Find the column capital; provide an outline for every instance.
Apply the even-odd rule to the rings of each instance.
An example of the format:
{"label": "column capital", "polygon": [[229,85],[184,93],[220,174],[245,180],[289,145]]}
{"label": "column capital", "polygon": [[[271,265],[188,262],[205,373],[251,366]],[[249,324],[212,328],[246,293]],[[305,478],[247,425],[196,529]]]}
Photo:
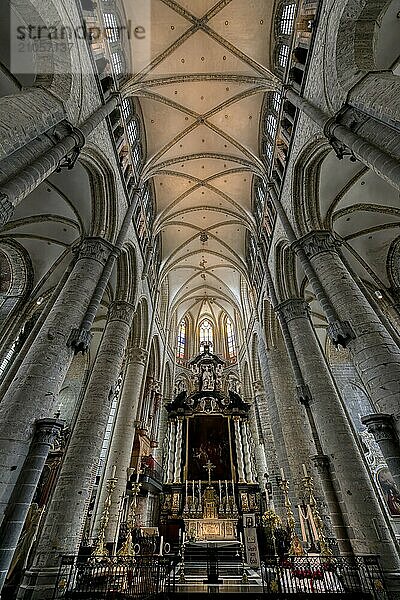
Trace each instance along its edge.
{"label": "column capital", "polygon": [[86,237],[82,241],[76,249],[77,255],[77,260],[86,259],[91,259],[96,260],[104,266],[109,256],[114,248],[112,244],[102,238],[98,237]]}
{"label": "column capital", "polygon": [[326,252],[332,252],[336,253],[341,245],[341,242],[333,236],[331,232],[326,230],[315,230],[310,232],[292,244],[293,249],[296,253],[300,247],[306,254],[309,259],[311,259],[317,255]]}
{"label": "column capital", "polygon": [[148,352],[144,349],[139,347],[129,347],[126,352],[126,360],[128,364],[133,363],[137,363],[145,366],[147,361],[148,356]]}
{"label": "column capital", "polygon": [[64,422],[58,419],[50,418],[43,419],[35,420],[34,443],[39,444],[44,444],[50,446],[52,446],[56,438],[58,437],[64,426]]}
{"label": "column capital", "polygon": [[132,323],[133,317],[135,311],[135,307],[131,304],[127,302],[123,301],[116,301],[111,303],[108,310],[108,321],[121,321],[129,325]]}
{"label": "column capital", "polygon": [[366,415],[361,418],[361,422],[367,426],[369,433],[372,433],[374,437],[376,442],[387,440],[397,440],[397,436],[396,436],[394,420],[392,415],[384,413],[375,413]]}
{"label": "column capital", "polygon": [[292,298],[283,302],[276,307],[275,310],[285,321],[287,323],[294,319],[299,318],[308,318],[310,310],[307,302],[300,298]]}

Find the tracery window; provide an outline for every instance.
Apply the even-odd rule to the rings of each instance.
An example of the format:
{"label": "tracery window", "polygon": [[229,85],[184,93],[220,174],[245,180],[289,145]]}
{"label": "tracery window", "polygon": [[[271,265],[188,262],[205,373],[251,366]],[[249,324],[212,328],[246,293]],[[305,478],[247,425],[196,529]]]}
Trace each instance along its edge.
{"label": "tracery window", "polygon": [[139,138],[139,128],[138,123],[136,119],[133,119],[128,122],[127,127],[128,137],[130,144],[134,144]]}
{"label": "tracery window", "polygon": [[227,318],[226,325],[227,345],[228,353],[228,357],[230,361],[232,361],[236,359],[236,346],[234,328],[232,322],[229,318]]}
{"label": "tracery window", "polygon": [[131,115],[132,107],[131,102],[129,98],[125,98],[122,103],[122,111],[125,118],[127,120],[129,119]]}
{"label": "tracery window", "polygon": [[182,361],[185,359],[186,337],[187,329],[186,325],[186,321],[184,318],[179,325],[177,344],[177,359]]}
{"label": "tracery window", "polygon": [[267,116],[266,125],[266,130],[268,134],[272,139],[275,137],[277,125],[277,119],[274,115],[270,114]]}
{"label": "tracery window", "polygon": [[113,70],[116,75],[120,75],[122,72],[122,57],[120,52],[113,52],[111,55]]}
{"label": "tracery window", "polygon": [[284,70],[286,66],[288,61],[289,53],[289,46],[285,43],[281,43],[278,47],[277,55],[278,65]]}
{"label": "tracery window", "polygon": [[104,18],[104,22],[106,30],[107,39],[111,42],[117,42],[119,39],[119,30],[116,17],[113,13],[104,12],[103,14]]}
{"label": "tracery window", "polygon": [[292,3],[286,4],[283,6],[280,21],[280,33],[284,35],[290,35],[293,30],[294,21],[296,8],[296,4],[294,2]]}
{"label": "tracery window", "polygon": [[213,326],[209,320],[208,319],[204,319],[200,325],[199,331],[200,333],[200,350],[202,350],[204,345],[208,343],[212,349],[213,343]]}

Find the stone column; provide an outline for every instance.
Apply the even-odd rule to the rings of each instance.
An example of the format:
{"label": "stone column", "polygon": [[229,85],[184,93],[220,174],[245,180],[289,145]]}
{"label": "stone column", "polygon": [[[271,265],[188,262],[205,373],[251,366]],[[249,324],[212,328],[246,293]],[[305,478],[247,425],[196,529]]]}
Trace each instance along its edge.
{"label": "stone column", "polygon": [[252,462],[252,458],[251,447],[249,437],[248,423],[247,420],[241,420],[241,435],[243,443],[245,472],[246,474],[248,483],[254,483],[254,474]]}
{"label": "stone column", "polygon": [[347,344],[353,362],[377,412],[393,414],[398,432],[400,434],[400,349],[393,339],[349,272],[338,250],[339,243],[328,231],[315,231],[308,234],[298,242],[304,249],[311,261],[328,296],[335,307],[341,319],[349,321],[355,336]]}
{"label": "stone column", "polygon": [[176,424],[174,420],[169,420],[168,427],[169,427],[168,446],[167,472],[167,479],[166,483],[173,483],[174,475],[174,458],[175,450],[176,428]]}
{"label": "stone column", "polygon": [[34,342],[25,357],[18,372],[4,396],[0,406],[0,519],[4,511],[24,461],[27,455],[35,421],[50,416],[56,412],[58,394],[74,355],[73,349],[67,345],[72,328],[79,326],[84,313],[111,249],[111,245],[99,238],[88,238],[81,243],[74,267],[58,298],[55,302]]}
{"label": "stone column", "polygon": [[381,450],[389,469],[398,488],[400,489],[400,459],[399,442],[394,424],[392,415],[377,413],[364,416],[361,420],[367,427],[369,432],[372,433]]}
{"label": "stone column", "polygon": [[64,426],[64,422],[54,419],[42,419],[35,422],[35,431],[28,455],[20,474],[3,521],[0,531],[0,590],[2,589],[9,568],[30,507],[51,446]]}
{"label": "stone column", "polygon": [[15,207],[35,189],[60,166],[66,166],[72,169],[81,150],[86,145],[86,139],[98,126],[116,107],[118,103],[118,96],[112,96],[105,104],[94,111],[90,117],[77,128],[66,121],[60,124],[58,135],[53,135],[58,140],[52,147],[23,168],[11,178],[1,184],[0,189],[0,225],[4,225],[12,216]]}
{"label": "stone column", "polygon": [[379,148],[364,138],[343,125],[336,122],[336,120],[306,99],[300,96],[298,92],[290,88],[286,88],[286,96],[299,110],[305,114],[321,128],[324,134],[330,142],[338,157],[342,158],[345,153],[351,154],[394,187],[400,190],[400,165],[398,161],[384,150]]}
{"label": "stone column", "polygon": [[174,478],[174,483],[181,483],[181,460],[182,452],[183,430],[183,417],[177,417],[176,431],[175,452]]}
{"label": "stone column", "polygon": [[[106,532],[106,542],[113,542],[117,533],[120,497],[125,495],[135,433],[135,424],[141,388],[148,356],[147,351],[138,347],[128,349],[126,358],[127,366],[124,383],[120,400],[103,479],[104,482],[112,476],[113,465],[116,469],[115,473],[116,485],[112,497],[112,503],[110,509],[109,523]],[[100,517],[106,494],[105,484],[103,485],[100,494],[99,507]]]}
{"label": "stone column", "polygon": [[397,570],[400,565],[396,547],[390,530],[386,522],[376,497],[368,471],[355,440],[333,380],[319,345],[309,317],[308,306],[302,299],[292,299],[280,304],[279,310],[285,320],[292,339],[293,345],[305,382],[309,389],[309,405],[324,454],[330,457],[332,473],[336,480],[338,487],[337,492],[342,509],[342,513],[347,514],[348,535],[355,554],[377,554],[381,556],[385,570]]}
{"label": "stone column", "polygon": [[106,325],[85,395],[67,450],[53,497],[45,520],[32,567],[26,574],[24,582],[20,589],[20,597],[44,600],[52,598],[57,572],[59,557],[65,554],[76,554],[78,551],[88,506],[94,482],[94,476],[101,450],[111,407],[114,389],[113,384],[117,379],[121,371],[134,312],[134,308],[130,303],[116,301],[110,306]]}
{"label": "stone column", "polygon": [[234,416],[233,418],[235,434],[235,443],[237,460],[238,474],[238,483],[245,483],[246,481],[244,469],[244,459],[243,455],[241,434],[240,427],[240,420],[241,420],[239,416]]}

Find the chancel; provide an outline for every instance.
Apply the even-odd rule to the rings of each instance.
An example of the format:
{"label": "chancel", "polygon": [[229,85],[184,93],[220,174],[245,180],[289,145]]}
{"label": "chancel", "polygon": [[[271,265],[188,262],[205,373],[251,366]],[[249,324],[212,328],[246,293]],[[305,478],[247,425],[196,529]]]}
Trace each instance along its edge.
{"label": "chancel", "polygon": [[0,600],[175,600],[219,594],[257,599],[319,596],[366,600],[400,600],[400,205],[400,11],[399,0],[3,0],[1,8],[0,37]]}

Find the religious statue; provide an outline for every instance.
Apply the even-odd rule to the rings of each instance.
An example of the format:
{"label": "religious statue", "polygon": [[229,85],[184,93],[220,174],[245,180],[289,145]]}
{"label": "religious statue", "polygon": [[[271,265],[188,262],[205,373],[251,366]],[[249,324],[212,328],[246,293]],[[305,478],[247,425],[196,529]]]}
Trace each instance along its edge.
{"label": "religious statue", "polygon": [[214,384],[212,374],[210,371],[209,366],[206,365],[203,370],[201,381],[201,390],[204,391],[213,391],[214,387]]}

